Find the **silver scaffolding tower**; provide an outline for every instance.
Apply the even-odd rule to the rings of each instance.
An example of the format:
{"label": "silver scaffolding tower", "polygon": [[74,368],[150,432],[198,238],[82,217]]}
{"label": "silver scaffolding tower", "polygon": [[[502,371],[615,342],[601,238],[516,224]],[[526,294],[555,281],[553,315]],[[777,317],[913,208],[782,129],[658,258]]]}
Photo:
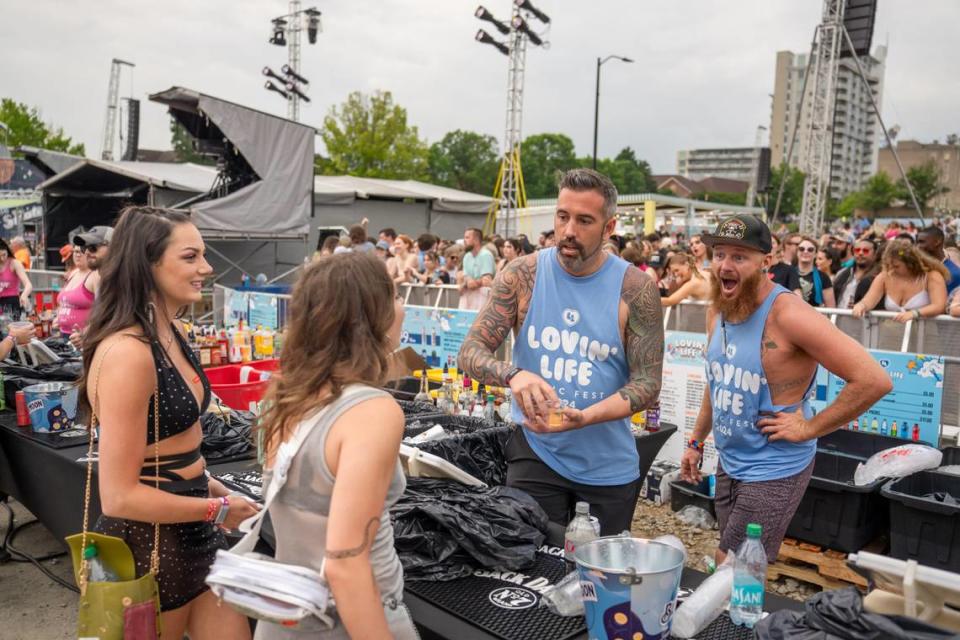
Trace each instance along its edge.
{"label": "silver scaffolding tower", "polygon": [[111,61],[111,71],[109,81],[107,106],[105,119],[101,159],[108,161],[114,161],[114,146],[119,107],[119,85],[122,66],[135,67],[134,63],[115,58]]}
{"label": "silver scaffolding tower", "polygon": [[520,17],[520,8],[514,4],[510,23],[511,29],[509,36],[509,57],[503,161],[500,176],[499,192],[500,196],[500,207],[503,217],[503,237],[511,237],[518,232],[517,218],[518,210],[526,206],[526,199],[520,163],[522,128],[524,77],[527,37],[516,25]]}
{"label": "silver scaffolding tower", "polygon": [[[302,29],[301,6],[301,0],[290,0],[288,10],[291,17],[287,26],[288,65],[294,73],[300,75],[301,50],[300,37]],[[287,118],[299,123],[300,115],[300,97],[296,91],[289,91],[287,99],[288,107]]]}
{"label": "silver scaffolding tower", "polygon": [[[801,136],[802,144],[800,167],[806,174],[803,191],[799,228],[802,234],[817,235],[823,225],[829,195],[836,91],[843,34],[843,19],[846,0],[824,0],[822,19],[818,27],[812,54],[810,86],[810,104],[805,134]],[[807,96],[800,96],[802,105]]]}

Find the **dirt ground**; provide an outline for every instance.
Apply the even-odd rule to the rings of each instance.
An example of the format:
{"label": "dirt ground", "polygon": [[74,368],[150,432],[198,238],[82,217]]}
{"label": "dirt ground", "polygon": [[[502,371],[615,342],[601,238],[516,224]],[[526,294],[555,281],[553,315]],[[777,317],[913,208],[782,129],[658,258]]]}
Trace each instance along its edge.
{"label": "dirt ground", "polygon": [[[74,635],[77,595],[54,582],[29,563],[11,561],[0,563],[0,640],[66,640]],[[717,531],[700,529],[680,522],[667,506],[659,506],[641,499],[634,516],[632,531],[634,535],[646,537],[673,534],[683,540],[688,552],[688,567],[704,570],[703,557],[712,555],[719,538]],[[42,525],[36,524],[28,527],[18,534],[13,544],[17,549],[35,556],[41,556],[59,549],[58,543]],[[769,588],[783,595],[803,601],[818,590],[788,578],[770,584]],[[52,572],[72,583],[72,570],[66,556],[42,563]],[[35,519],[18,503],[12,500],[17,526]],[[0,508],[0,539],[7,534],[7,514]]]}

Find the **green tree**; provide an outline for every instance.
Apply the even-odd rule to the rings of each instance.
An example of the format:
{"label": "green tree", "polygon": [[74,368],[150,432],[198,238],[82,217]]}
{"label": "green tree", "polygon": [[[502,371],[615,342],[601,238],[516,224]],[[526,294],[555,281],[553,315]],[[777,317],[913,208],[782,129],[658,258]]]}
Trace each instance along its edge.
{"label": "green tree", "polygon": [[431,145],[429,155],[429,165],[431,178],[434,183],[471,192],[484,194],[492,193],[498,172],[499,163],[497,141],[493,136],[458,129],[447,133],[442,140]]}
{"label": "green tree", "polygon": [[202,155],[196,152],[193,145],[193,138],[188,132],[172,115],[170,119],[171,143],[178,162],[187,162],[204,165],[214,165],[216,161],[211,157]]}
{"label": "green tree", "polygon": [[523,141],[521,149],[521,161],[527,197],[531,199],[557,197],[557,181],[562,173],[577,166],[578,162],[575,152],[573,141],[567,135],[554,133],[545,133],[529,136]]}
{"label": "green tree", "polygon": [[358,92],[351,93],[342,105],[332,107],[319,132],[329,155],[321,161],[318,168],[326,174],[348,174],[357,176],[392,179],[409,179],[424,180],[429,178],[429,148],[419,136],[417,127],[408,124],[406,110],[394,103],[391,92],[376,91],[371,96]]}
{"label": "green tree", "polygon": [[[646,161],[637,159],[636,154],[629,146],[620,151],[614,159],[599,158],[597,164],[597,170],[606,175],[612,180],[621,194],[631,194],[652,192],[656,191],[656,184],[652,177],[652,170]],[[581,166],[591,166],[592,158],[587,157],[579,159]]]}
{"label": "green tree", "polygon": [[856,208],[866,209],[871,211],[875,214],[880,210],[889,207],[892,202],[897,196],[897,188],[888,175],[884,172],[879,172],[869,179],[854,201]]}
{"label": "green tree", "polygon": [[803,190],[805,175],[802,171],[787,165],[771,168],[769,188],[767,192],[767,212],[772,215],[774,211],[781,182],[785,181],[783,194],[778,215],[780,216],[799,213],[802,207]]}
{"label": "green tree", "polygon": [[[925,164],[909,168],[906,173],[920,206],[925,208],[931,199],[948,191],[941,183],[941,178],[939,170],[934,162],[930,160]],[[896,184],[896,197],[904,201],[907,205],[912,207],[912,201],[902,177]]]}
{"label": "green tree", "polygon": [[714,192],[701,192],[694,195],[693,199],[722,204],[737,205],[741,206],[745,205],[746,193]]}
{"label": "green tree", "polygon": [[86,155],[83,143],[74,143],[72,139],[64,134],[63,129],[43,121],[38,108],[29,106],[24,103],[19,103],[9,98],[3,98],[0,102],[0,122],[4,123],[8,129],[6,140],[7,145],[12,149],[18,146],[31,146],[39,148],[63,152],[80,156]]}

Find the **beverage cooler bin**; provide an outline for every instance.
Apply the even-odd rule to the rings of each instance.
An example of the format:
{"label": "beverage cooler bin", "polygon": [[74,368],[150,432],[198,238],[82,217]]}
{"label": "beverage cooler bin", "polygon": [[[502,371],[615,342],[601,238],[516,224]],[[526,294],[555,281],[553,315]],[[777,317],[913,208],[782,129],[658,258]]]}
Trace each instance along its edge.
{"label": "beverage cooler bin", "polygon": [[279,359],[270,359],[241,364],[234,364],[206,369],[205,373],[210,382],[212,391],[230,408],[243,411],[249,410],[251,402],[260,402],[268,388],[270,375],[279,370]]}
{"label": "beverage cooler bin", "polygon": [[690,505],[704,509],[716,520],[715,498],[708,494],[708,477],[704,477],[702,482],[697,486],[682,480],[677,480],[670,483],[671,491],[670,500],[672,512],[677,512]]}
{"label": "beverage cooler bin", "polygon": [[818,449],[816,454],[814,470],[808,487],[786,531],[786,536],[832,549],[852,553],[860,550],[886,530],[888,523],[888,510],[880,490],[885,480],[881,479],[867,486],[855,486],[853,479],[856,468],[863,458]]}
{"label": "beverage cooler bin", "polygon": [[[891,544],[891,556],[900,559],[913,559],[923,565],[954,572],[960,572],[960,507],[957,503],[960,499],[960,476],[932,471],[923,471],[900,479],[888,481],[883,487],[882,493],[889,501]],[[946,494],[954,498],[953,504],[936,500],[934,494]]]}
{"label": "beverage cooler bin", "polygon": [[839,429],[817,439],[817,449],[825,450],[859,458],[866,459],[883,450],[911,443],[909,440],[867,432],[858,432],[845,429]]}
{"label": "beverage cooler bin", "polygon": [[941,449],[943,456],[940,466],[945,466],[960,465],[960,446],[954,446],[950,447],[945,447]]}

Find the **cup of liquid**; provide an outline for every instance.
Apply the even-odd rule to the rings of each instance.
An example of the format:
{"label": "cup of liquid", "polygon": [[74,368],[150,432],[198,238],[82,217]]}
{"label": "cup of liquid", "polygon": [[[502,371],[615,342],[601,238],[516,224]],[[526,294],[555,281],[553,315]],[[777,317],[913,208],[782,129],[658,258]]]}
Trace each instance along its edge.
{"label": "cup of liquid", "polygon": [[10,323],[8,327],[9,332],[16,335],[18,344],[23,345],[30,343],[32,339],[25,333],[34,327],[33,323],[28,321],[16,321]]}
{"label": "cup of liquid", "polygon": [[563,412],[564,404],[560,402],[550,404],[547,420],[548,427],[552,429],[558,429],[562,427],[563,423]]}

